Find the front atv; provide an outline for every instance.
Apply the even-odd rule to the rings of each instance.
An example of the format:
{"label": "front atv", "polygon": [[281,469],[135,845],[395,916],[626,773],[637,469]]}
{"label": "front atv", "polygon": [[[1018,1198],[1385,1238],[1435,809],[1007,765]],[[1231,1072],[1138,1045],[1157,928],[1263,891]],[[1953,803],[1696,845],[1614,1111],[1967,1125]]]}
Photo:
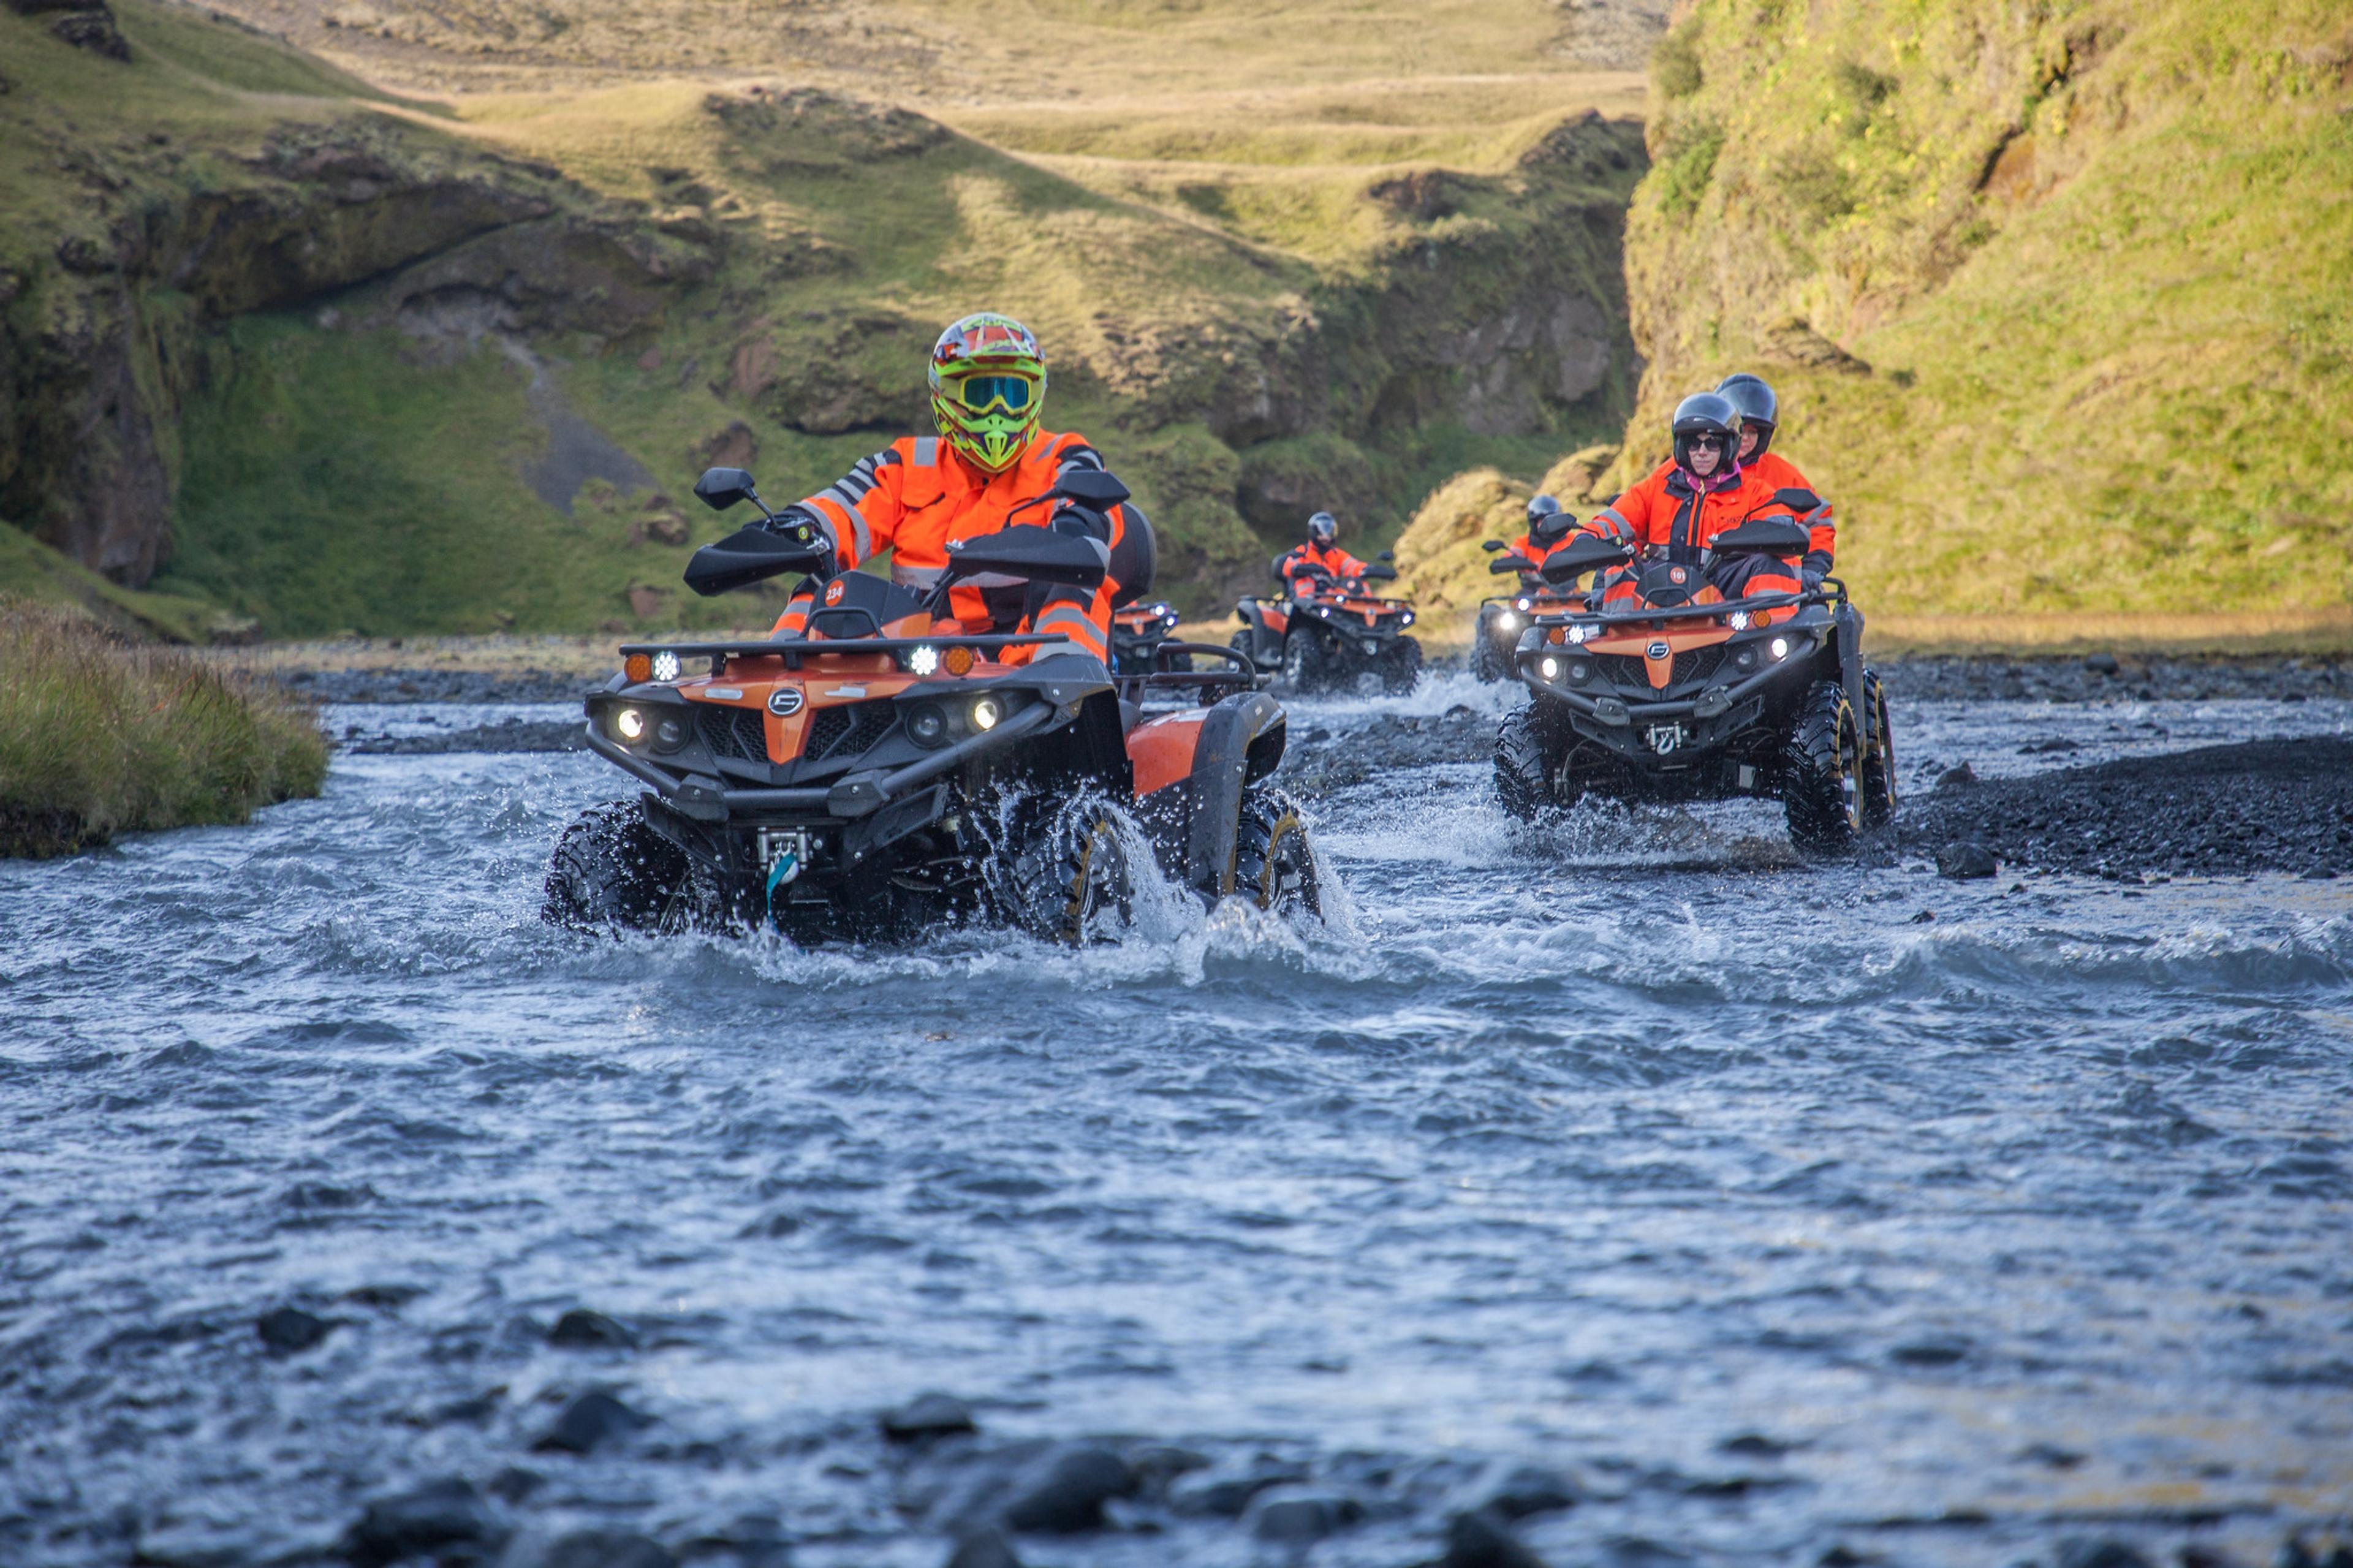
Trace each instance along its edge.
{"label": "front atv", "polygon": [[[1640,596],[1628,605],[1539,616],[1516,643],[1513,663],[1532,700],[1505,717],[1495,742],[1495,779],[1500,804],[1522,818],[1590,795],[1654,801],[1691,801],[1752,795],[1780,799],[1792,842],[1806,851],[1838,853],[1892,818],[1896,804],[1894,740],[1884,693],[1862,655],[1863,618],[1836,578],[1802,592],[1762,594],[1728,601],[1684,588],[1701,571],[1662,562],[1639,568]],[[1625,552],[1597,541],[1577,541],[1546,562],[1546,576],[1561,587],[1586,571],[1628,564]],[[1803,531],[1756,521],[1718,538],[1717,549],[1794,555],[1804,549]]]}
{"label": "front atv", "polygon": [[1377,675],[1384,691],[1394,696],[1411,692],[1423,667],[1419,641],[1407,634],[1417,616],[1409,601],[1373,595],[1366,584],[1395,579],[1386,551],[1362,578],[1337,579],[1311,568],[1302,574],[1289,599],[1242,598],[1236,614],[1244,626],[1229,645],[1261,667],[1279,669],[1291,689],[1301,694],[1353,690],[1363,674]]}
{"label": "front atv", "polygon": [[[823,578],[803,635],[624,646],[622,670],[586,700],[586,745],[645,786],[638,797],[595,805],[565,831],[551,862],[543,914],[549,921],[582,929],[735,929],[769,923],[799,941],[902,936],[943,921],[981,920],[1077,942],[1127,906],[1134,883],[1124,817],[1134,817],[1164,872],[1208,900],[1240,892],[1268,909],[1317,909],[1313,878],[1267,873],[1265,859],[1304,857],[1293,810],[1270,783],[1283,755],[1283,710],[1226,649],[1202,649],[1241,668],[1116,681],[1102,661],[1050,635],[970,635],[910,590],[862,573]],[[1042,528],[1013,527],[958,547],[948,574],[1090,584],[1103,579],[1100,550]],[[1197,700],[1183,711],[1145,712],[1144,689],[1181,680]],[[774,547],[749,529],[710,559],[723,564]]]}

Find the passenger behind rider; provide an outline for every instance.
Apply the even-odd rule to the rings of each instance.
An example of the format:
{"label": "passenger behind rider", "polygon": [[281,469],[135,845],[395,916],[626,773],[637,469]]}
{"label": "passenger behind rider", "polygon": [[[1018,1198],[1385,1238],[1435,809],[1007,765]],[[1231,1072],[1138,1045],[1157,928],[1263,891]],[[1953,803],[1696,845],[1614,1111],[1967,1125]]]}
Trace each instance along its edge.
{"label": "passenger behind rider", "polygon": [[1810,529],[1810,547],[1800,564],[1804,585],[1810,589],[1833,570],[1836,537],[1835,521],[1831,503],[1821,498],[1794,464],[1769,449],[1778,426],[1778,399],[1771,386],[1754,374],[1741,373],[1725,377],[1715,390],[1732,401],[1740,415],[1741,443],[1736,459],[1742,468],[1761,479],[1788,502],[1788,510]]}
{"label": "passenger behind rider", "polygon": [[[1149,525],[1137,510],[1122,503],[1103,511],[1070,502],[1035,504],[1071,470],[1103,470],[1101,456],[1079,435],[1046,433],[1039,422],[1049,377],[1035,336],[1008,315],[983,311],[953,322],[937,339],[930,359],[929,382],[936,437],[903,437],[860,461],[837,483],[781,510],[780,523],[814,522],[832,542],[841,572],[889,552],[892,582],[923,595],[934,590],[949,564],[947,546],[1016,524],[1038,524],[1094,539],[1106,550],[1110,568],[1099,589],[981,577],[954,584],[943,631],[1050,633],[1099,659],[1106,659],[1113,601],[1149,586],[1153,554]],[[774,629],[779,636],[802,634],[814,604],[810,595],[796,595]],[[1005,650],[1004,662],[1023,663],[1052,645]]]}
{"label": "passenger behind rider", "polygon": [[1335,581],[1361,577],[1370,569],[1367,564],[1336,547],[1336,521],[1329,511],[1317,511],[1308,520],[1308,541],[1277,558],[1273,569],[1293,599],[1314,594],[1318,583],[1318,572]]}
{"label": "passenger behind rider", "polygon": [[1508,563],[1515,556],[1527,563],[1519,570],[1532,572],[1539,568],[1546,556],[1567,539],[1576,527],[1577,518],[1564,509],[1556,498],[1549,494],[1537,494],[1528,501],[1525,512],[1525,531],[1518,538],[1510,542],[1498,560]]}
{"label": "passenger behind rider", "polygon": [[[1730,399],[1717,393],[1700,393],[1683,399],[1671,421],[1672,458],[1597,512],[1582,531],[1635,547],[1639,561],[1662,561],[1694,569],[1723,598],[1799,590],[1799,566],[1788,561],[1763,555],[1706,555],[1717,536],[1756,517],[1795,517],[1792,504],[1777,499],[1772,487],[1739,466],[1739,411]],[[1633,569],[1606,576],[1601,585],[1602,603],[1617,606],[1640,600]]]}

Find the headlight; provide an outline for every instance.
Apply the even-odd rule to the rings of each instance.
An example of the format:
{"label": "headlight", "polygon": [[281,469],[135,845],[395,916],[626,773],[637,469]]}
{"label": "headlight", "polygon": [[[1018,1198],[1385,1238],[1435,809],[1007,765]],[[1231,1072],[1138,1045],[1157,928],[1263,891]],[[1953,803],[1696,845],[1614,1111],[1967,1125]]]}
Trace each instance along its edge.
{"label": "headlight", "polygon": [[1528,611],[1532,606],[1532,601],[1529,597],[1522,596],[1515,601],[1516,607],[1522,611]]}
{"label": "headlight", "polygon": [[910,735],[918,744],[929,747],[938,745],[945,737],[947,726],[945,714],[936,707],[926,705],[915,708],[906,720]]}
{"label": "headlight", "polygon": [[970,721],[976,731],[986,731],[994,728],[1002,716],[1002,710],[997,700],[990,697],[984,697],[974,703],[970,710]]}
{"label": "headlight", "polygon": [[1748,628],[1750,622],[1749,613],[1744,610],[1735,610],[1727,617],[1728,626],[1735,631],[1742,631]]}
{"label": "headlight", "polygon": [[1582,682],[1588,679],[1591,672],[1591,667],[1588,662],[1579,659],[1571,662],[1568,667],[1568,675],[1571,682]]}
{"label": "headlight", "polygon": [[670,682],[678,679],[681,672],[681,662],[676,651],[665,649],[655,653],[651,662],[651,674],[654,680],[663,682]]}
{"label": "headlight", "polygon": [[1583,645],[1590,636],[1590,629],[1583,624],[1572,623],[1567,628],[1567,640],[1573,644]]}
{"label": "headlight", "polygon": [[1737,668],[1744,670],[1754,668],[1757,661],[1756,648],[1752,646],[1741,648],[1736,656],[1734,661]]}
{"label": "headlight", "polygon": [[1509,611],[1504,611],[1497,616],[1496,624],[1503,629],[1508,631],[1516,627],[1518,624],[1517,616]]}
{"label": "headlight", "polygon": [[1772,640],[1769,648],[1772,658],[1778,661],[1786,658],[1790,650],[1790,642],[1786,637],[1777,637]]}
{"label": "headlight", "polygon": [[686,728],[682,719],[677,716],[664,716],[654,726],[654,742],[656,750],[666,752],[675,752],[684,744],[687,737]]}
{"label": "headlight", "polygon": [[1561,664],[1558,658],[1548,657],[1540,661],[1540,672],[1545,680],[1557,679],[1561,672]]}
{"label": "headlight", "polygon": [[1409,626],[1414,623],[1415,616],[1412,612],[1405,612],[1401,619],[1401,625]]}
{"label": "headlight", "polygon": [[1171,629],[1176,626],[1178,623],[1178,616],[1172,613],[1161,617],[1163,626]]}
{"label": "headlight", "polygon": [[642,710],[633,707],[623,707],[616,711],[613,721],[615,732],[623,742],[634,743],[643,740],[647,730],[646,715]]}
{"label": "headlight", "polygon": [[905,656],[906,668],[917,677],[928,677],[936,671],[941,664],[939,649],[924,644],[911,650]]}

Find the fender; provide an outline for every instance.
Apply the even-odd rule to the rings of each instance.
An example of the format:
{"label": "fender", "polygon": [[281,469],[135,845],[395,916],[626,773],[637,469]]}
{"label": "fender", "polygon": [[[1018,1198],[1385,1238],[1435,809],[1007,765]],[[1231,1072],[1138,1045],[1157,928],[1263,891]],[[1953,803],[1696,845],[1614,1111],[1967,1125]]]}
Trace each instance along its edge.
{"label": "fender", "polygon": [[1214,898],[1232,892],[1241,795],[1248,783],[1271,773],[1282,758],[1285,731],[1282,707],[1264,692],[1253,692],[1225,698],[1208,710],[1199,724],[1189,777],[1193,786],[1193,815],[1187,841],[1185,874],[1187,885]]}

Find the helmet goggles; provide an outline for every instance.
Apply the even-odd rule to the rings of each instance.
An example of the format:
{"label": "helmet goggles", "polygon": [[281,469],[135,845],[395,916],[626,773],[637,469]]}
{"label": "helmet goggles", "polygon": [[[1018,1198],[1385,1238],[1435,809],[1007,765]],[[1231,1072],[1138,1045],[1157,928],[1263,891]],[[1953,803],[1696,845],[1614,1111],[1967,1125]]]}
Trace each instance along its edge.
{"label": "helmet goggles", "polygon": [[1035,382],[1025,375],[976,373],[955,378],[943,377],[956,404],[968,414],[984,415],[999,410],[1018,416],[1029,407],[1038,391]]}

